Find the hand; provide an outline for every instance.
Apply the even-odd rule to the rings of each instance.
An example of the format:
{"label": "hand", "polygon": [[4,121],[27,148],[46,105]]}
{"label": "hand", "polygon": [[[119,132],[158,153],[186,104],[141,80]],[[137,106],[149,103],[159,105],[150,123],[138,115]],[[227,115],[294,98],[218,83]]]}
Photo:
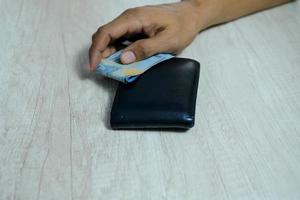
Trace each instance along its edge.
{"label": "hand", "polygon": [[199,23],[199,10],[195,9],[198,7],[191,1],[170,4],[166,4],[154,6],[147,6],[135,8],[127,10],[114,20],[99,28],[92,38],[92,44],[89,51],[91,69],[95,69],[98,63],[104,58],[115,52],[115,48],[112,43],[117,39],[124,37],[141,33],[145,34],[148,38],[138,40],[123,50],[121,57],[121,62],[125,64],[131,63],[145,58],[161,52],[178,53],[191,43],[200,30],[203,25]]}
{"label": "hand", "polygon": [[120,38],[141,33],[145,34],[148,38],[139,40],[133,43],[122,51],[121,62],[125,64],[131,63],[161,52],[175,53],[179,52],[189,45],[198,33],[200,31],[210,26],[230,21],[245,15],[291,1],[292,0],[221,0],[182,0],[182,2],[176,3],[140,7],[127,10],[114,20],[99,28],[92,38],[92,44],[89,51],[90,63],[91,69],[95,69],[97,64],[104,58],[115,52],[114,41]]}

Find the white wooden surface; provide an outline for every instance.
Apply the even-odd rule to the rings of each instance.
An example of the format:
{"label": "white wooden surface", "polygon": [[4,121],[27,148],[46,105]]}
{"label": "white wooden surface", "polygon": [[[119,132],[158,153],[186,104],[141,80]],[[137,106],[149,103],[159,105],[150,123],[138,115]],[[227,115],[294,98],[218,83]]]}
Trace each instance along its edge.
{"label": "white wooden surface", "polygon": [[89,77],[82,68],[85,64],[91,36],[98,26],[112,19],[128,7],[167,2],[162,0],[148,0],[140,1],[124,0],[120,1],[80,0],[0,0],[0,184],[0,200],[65,199],[114,199],[154,199],[186,200],[211,199],[300,199],[300,3],[296,2],[279,7],[204,31],[197,38],[180,56],[192,58],[200,61],[202,65],[198,94],[195,127],[185,133],[158,131],[113,131],[109,129],[108,118],[111,104],[117,84],[113,81],[103,78]]}

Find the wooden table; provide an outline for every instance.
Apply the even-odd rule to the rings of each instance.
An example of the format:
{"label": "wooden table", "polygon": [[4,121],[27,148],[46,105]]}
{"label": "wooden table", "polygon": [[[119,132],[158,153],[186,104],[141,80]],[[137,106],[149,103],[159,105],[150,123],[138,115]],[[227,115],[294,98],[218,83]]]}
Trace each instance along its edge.
{"label": "wooden table", "polygon": [[198,92],[195,127],[184,133],[167,131],[113,131],[108,127],[109,114],[117,83],[106,78],[89,76],[83,68],[87,60],[87,52],[93,32],[102,24],[111,20],[124,10],[130,7],[167,2],[160,0],[87,1],[77,0],[0,0],[0,7],[0,196],[0,200],[17,199],[23,200],[42,199],[102,199],[106,200],[127,199],[155,200],[164,199],[179,200],[217,199],[300,199],[300,5],[299,1],[243,18],[234,22],[212,28],[199,34],[198,38],[179,56],[197,59],[202,65]]}

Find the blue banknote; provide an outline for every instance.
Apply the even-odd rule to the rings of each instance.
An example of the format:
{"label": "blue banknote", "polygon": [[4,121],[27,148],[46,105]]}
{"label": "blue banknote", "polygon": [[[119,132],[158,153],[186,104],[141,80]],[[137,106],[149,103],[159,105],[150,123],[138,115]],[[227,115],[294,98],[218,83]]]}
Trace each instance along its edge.
{"label": "blue banknote", "polygon": [[123,64],[120,62],[121,50],[113,54],[107,58],[103,59],[102,60],[99,64],[96,69],[96,73],[97,73],[121,82],[128,83],[133,82],[140,75],[155,65],[163,61],[170,59],[174,57],[172,54],[164,53],[157,54],[140,61],[135,62],[130,64]]}

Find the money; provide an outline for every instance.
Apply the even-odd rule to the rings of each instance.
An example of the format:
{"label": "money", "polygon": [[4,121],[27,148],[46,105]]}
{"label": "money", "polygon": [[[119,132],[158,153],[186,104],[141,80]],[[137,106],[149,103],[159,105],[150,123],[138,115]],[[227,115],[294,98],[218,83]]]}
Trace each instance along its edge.
{"label": "money", "polygon": [[133,82],[140,75],[155,65],[163,61],[170,59],[174,57],[172,54],[164,53],[157,54],[140,61],[135,62],[130,64],[122,64],[120,60],[121,52],[121,50],[113,54],[107,58],[103,59],[97,67],[96,70],[96,74],[100,74],[118,81],[120,81],[127,84]]}

